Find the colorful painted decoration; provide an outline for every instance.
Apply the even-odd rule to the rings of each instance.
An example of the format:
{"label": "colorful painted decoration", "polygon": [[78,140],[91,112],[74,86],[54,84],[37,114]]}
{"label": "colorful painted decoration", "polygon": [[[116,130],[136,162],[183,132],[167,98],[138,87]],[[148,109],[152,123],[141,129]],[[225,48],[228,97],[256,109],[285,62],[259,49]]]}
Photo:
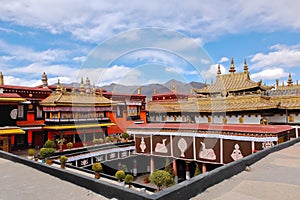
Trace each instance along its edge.
{"label": "colorful painted decoration", "polygon": [[203,159],[212,160],[216,160],[216,155],[213,149],[206,149],[206,146],[204,142],[201,142],[201,145],[202,149],[199,154],[199,157]]}
{"label": "colorful painted decoration", "polygon": [[168,153],[168,150],[165,144],[165,143],[167,139],[162,139],[162,143],[157,143],[155,148],[155,152],[162,153]]}
{"label": "colorful painted decoration", "polygon": [[142,152],[144,152],[146,148],[146,145],[144,141],[144,136],[143,138],[142,136],[140,145],[141,151]]}
{"label": "colorful painted decoration", "polygon": [[235,161],[239,159],[243,158],[243,156],[241,150],[239,149],[239,145],[237,144],[235,144],[234,149],[231,155],[232,159]]}
{"label": "colorful painted decoration", "polygon": [[178,141],[178,145],[177,143],[179,149],[181,153],[180,157],[185,157],[184,151],[185,152],[187,148],[187,143],[185,139],[183,138],[182,138]]}
{"label": "colorful painted decoration", "polygon": [[269,148],[275,145],[274,144],[272,141],[267,141],[262,143],[262,148],[265,149]]}

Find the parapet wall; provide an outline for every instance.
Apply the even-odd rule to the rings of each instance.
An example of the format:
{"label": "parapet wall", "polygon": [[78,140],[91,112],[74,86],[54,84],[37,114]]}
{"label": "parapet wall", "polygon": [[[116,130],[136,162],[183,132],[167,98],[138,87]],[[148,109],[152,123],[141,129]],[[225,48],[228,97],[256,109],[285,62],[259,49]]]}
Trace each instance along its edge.
{"label": "parapet wall", "polygon": [[260,151],[237,161],[225,165],[214,170],[197,176],[166,189],[151,195],[131,189],[111,184],[101,180],[101,177],[99,180],[58,168],[17,156],[13,154],[1,151],[0,152],[0,157],[6,159],[26,165],[61,179],[91,190],[108,198],[127,199],[173,199],[187,199],[195,196],[204,191],[208,188],[243,171],[245,170],[246,166],[249,166],[272,153],[293,145],[298,142],[300,142],[300,138],[297,138],[290,141],[285,142],[267,149]]}

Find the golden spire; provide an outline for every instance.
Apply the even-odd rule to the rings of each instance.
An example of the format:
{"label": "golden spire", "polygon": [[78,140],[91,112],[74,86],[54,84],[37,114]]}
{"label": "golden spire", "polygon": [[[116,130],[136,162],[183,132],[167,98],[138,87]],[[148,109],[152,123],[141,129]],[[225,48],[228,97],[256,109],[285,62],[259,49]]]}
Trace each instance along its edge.
{"label": "golden spire", "polygon": [[141,87],[138,87],[137,90],[137,94],[141,94]]}
{"label": "golden spire", "polygon": [[244,57],[244,72],[248,72],[248,66],[246,62],[246,59]]}
{"label": "golden spire", "polygon": [[218,64],[218,68],[217,75],[221,75],[220,64]]}
{"label": "golden spire", "polygon": [[56,91],[56,93],[60,93],[61,91],[60,79],[58,79]]}
{"label": "golden spire", "polygon": [[293,83],[292,78],[290,73],[289,72],[288,82],[287,80],[288,86],[292,86]]}
{"label": "golden spire", "polygon": [[84,91],[85,91],[83,78],[81,78],[81,82],[79,90],[81,95],[82,93],[83,95]]}
{"label": "golden spire", "polygon": [[276,79],[275,89],[278,89],[279,83],[279,79]]}
{"label": "golden spire", "polygon": [[174,83],[173,85],[173,92],[177,92],[177,89]]}
{"label": "golden spire", "polygon": [[0,85],[4,85],[4,81],[2,72],[0,72]]}
{"label": "golden spire", "polygon": [[41,78],[42,82],[43,88],[47,88],[48,86],[48,84],[47,79],[48,81],[46,73],[44,72],[42,76],[42,80]]}
{"label": "golden spire", "polygon": [[90,81],[88,77],[87,76],[86,83],[86,93],[90,93],[91,90],[90,87],[91,89],[90,85]]}
{"label": "golden spire", "polygon": [[155,95],[157,92],[156,88],[153,89],[153,94]]}
{"label": "golden spire", "polygon": [[229,71],[230,73],[234,73],[236,71],[234,65],[234,60],[232,57],[230,69]]}

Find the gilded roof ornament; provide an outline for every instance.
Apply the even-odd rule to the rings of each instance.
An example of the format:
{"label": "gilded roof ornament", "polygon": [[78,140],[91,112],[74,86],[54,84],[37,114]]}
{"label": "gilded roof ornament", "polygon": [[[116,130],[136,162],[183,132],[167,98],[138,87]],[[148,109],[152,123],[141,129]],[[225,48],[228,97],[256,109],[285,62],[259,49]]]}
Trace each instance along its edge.
{"label": "gilded roof ornament", "polygon": [[217,75],[221,75],[220,64],[218,64],[218,68]]}
{"label": "gilded roof ornament", "polygon": [[291,74],[289,73],[288,81],[287,82],[288,86],[292,86],[293,81],[292,80]]}
{"label": "gilded roof ornament", "polygon": [[57,88],[56,89],[56,93],[60,93],[61,91],[60,79],[58,79]]}
{"label": "gilded roof ornament", "polygon": [[236,71],[235,68],[234,64],[234,60],[232,57],[231,64],[229,72],[232,73],[234,73]]}
{"label": "gilded roof ornament", "polygon": [[79,90],[81,95],[82,93],[83,95],[84,91],[85,91],[83,78],[81,78],[81,82]]}
{"label": "gilded roof ornament", "polygon": [[246,59],[244,59],[244,72],[248,72],[248,66],[246,62]]}

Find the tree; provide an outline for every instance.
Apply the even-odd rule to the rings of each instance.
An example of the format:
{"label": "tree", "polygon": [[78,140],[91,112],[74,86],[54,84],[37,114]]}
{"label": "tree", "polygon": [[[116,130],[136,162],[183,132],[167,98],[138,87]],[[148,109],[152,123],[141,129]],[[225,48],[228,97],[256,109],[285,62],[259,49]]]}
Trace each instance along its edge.
{"label": "tree", "polygon": [[167,184],[171,181],[169,180],[173,179],[169,173],[164,170],[158,170],[156,171],[155,171],[151,174],[149,178],[151,180],[149,181],[153,183],[158,187],[158,191],[160,191],[161,190],[163,186],[167,186]]}
{"label": "tree", "polygon": [[120,181],[124,179],[125,177],[125,172],[123,170],[119,170],[115,173],[115,177]]}
{"label": "tree", "polygon": [[134,178],[131,174],[127,174],[125,177],[125,184],[126,182],[129,186],[130,189],[131,187],[131,183],[133,182]]}

